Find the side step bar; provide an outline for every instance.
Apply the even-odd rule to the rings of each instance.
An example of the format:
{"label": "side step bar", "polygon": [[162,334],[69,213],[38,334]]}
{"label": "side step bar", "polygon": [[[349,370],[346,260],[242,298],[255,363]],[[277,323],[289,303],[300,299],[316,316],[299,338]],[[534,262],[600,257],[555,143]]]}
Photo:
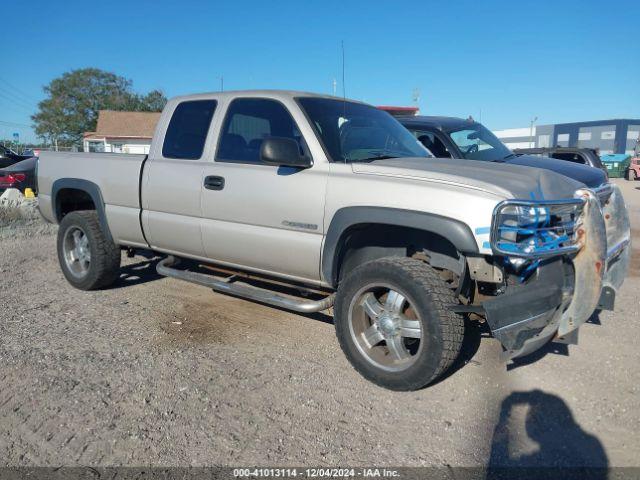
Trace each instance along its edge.
{"label": "side step bar", "polygon": [[211,288],[217,292],[229,294],[298,312],[305,313],[321,312],[333,306],[335,299],[335,294],[330,295],[321,300],[315,301],[304,300],[289,296],[284,296],[265,289],[245,284],[237,284],[227,279],[221,279],[206,274],[181,270],[174,268],[180,261],[173,256],[169,256],[157,264],[157,274],[170,277]]}

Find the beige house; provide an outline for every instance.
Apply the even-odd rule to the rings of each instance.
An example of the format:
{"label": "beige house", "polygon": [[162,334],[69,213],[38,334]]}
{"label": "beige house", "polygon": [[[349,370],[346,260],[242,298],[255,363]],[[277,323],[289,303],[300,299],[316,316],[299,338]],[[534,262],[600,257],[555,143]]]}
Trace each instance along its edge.
{"label": "beige house", "polygon": [[118,153],[147,154],[155,128],[161,114],[157,112],[139,112],[121,111],[99,110],[96,132],[88,132],[84,133],[83,146],[85,152],[103,152]]}

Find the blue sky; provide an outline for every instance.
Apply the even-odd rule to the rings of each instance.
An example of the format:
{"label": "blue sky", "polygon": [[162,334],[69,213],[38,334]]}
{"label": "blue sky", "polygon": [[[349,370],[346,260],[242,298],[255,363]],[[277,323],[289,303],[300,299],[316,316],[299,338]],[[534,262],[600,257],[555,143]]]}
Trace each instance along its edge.
{"label": "blue sky", "polygon": [[333,78],[342,92],[340,42],[344,40],[346,55],[346,95],[375,104],[411,105],[413,89],[419,89],[422,113],[480,117],[492,129],[527,126],[534,115],[540,124],[608,118],[640,117],[640,8],[633,0],[589,1],[462,1],[378,2],[374,1],[222,2],[111,1],[102,3],[25,1],[4,3],[1,36],[3,67],[0,71],[0,138],[20,131],[22,139],[34,138],[28,126],[37,101],[43,98],[42,86],[67,70],[89,66],[105,69],[132,79],[136,91],[161,88],[167,96],[217,90],[223,74],[225,89],[282,88],[331,93]]}

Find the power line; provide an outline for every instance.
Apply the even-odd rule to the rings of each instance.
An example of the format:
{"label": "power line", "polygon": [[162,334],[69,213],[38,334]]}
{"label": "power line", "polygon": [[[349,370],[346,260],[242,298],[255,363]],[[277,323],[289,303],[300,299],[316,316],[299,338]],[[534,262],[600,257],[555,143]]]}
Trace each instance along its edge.
{"label": "power line", "polygon": [[37,101],[32,97],[28,94],[27,94],[19,88],[10,83],[4,79],[0,77],[0,82],[2,82],[12,89],[16,92],[26,100],[30,102],[34,102],[37,103]]}
{"label": "power line", "polygon": [[[1,78],[0,81],[11,88],[8,89],[0,84],[0,96],[15,105],[32,113],[36,108],[37,102],[34,100],[20,89],[12,84]],[[13,88],[13,91],[9,90]]]}
{"label": "power line", "polygon": [[26,100],[20,97],[15,95],[14,92],[12,92],[1,85],[0,86],[0,91],[3,95],[8,96],[13,100],[17,102],[19,102],[25,105],[32,106],[37,104],[37,102],[33,102],[29,100]]}
{"label": "power line", "polygon": [[30,112],[30,113],[37,109],[34,105],[29,105],[25,102],[21,100],[15,98],[8,95],[2,91],[0,91],[0,97],[4,98],[10,102],[12,102],[14,106],[17,106],[21,108]]}
{"label": "power line", "polygon": [[23,127],[27,128],[31,128],[31,126],[26,124],[23,124],[15,122],[6,121],[0,120],[0,124],[10,126]]}

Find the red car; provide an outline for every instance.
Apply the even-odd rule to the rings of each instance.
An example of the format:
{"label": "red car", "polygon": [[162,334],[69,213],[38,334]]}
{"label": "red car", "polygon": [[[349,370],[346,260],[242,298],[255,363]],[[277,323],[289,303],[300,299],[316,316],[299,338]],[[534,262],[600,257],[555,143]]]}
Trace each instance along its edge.
{"label": "red car", "polygon": [[0,168],[0,193],[9,188],[14,188],[19,189],[22,193],[26,188],[30,188],[36,193],[36,175],[37,157],[33,157],[26,160],[20,161],[5,168]]}

